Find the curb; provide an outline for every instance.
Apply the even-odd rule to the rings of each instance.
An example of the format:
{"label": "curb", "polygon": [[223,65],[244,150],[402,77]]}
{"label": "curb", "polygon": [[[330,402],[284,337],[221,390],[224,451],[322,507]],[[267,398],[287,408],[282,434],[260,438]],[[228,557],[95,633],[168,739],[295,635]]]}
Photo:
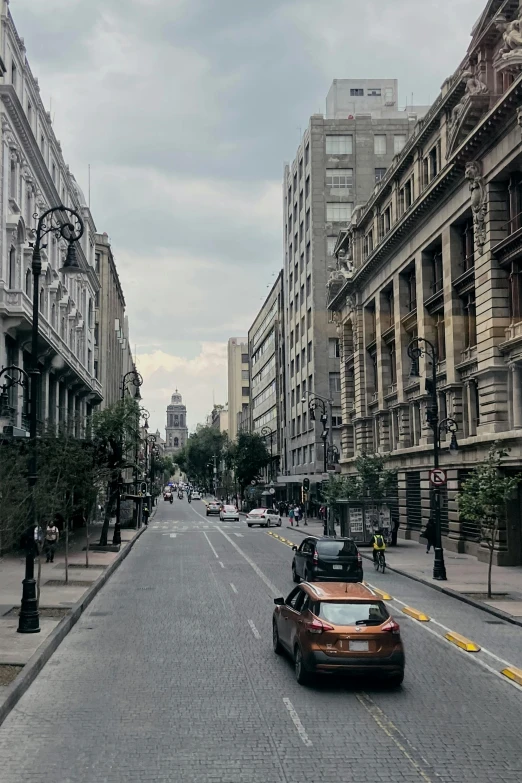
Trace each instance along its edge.
{"label": "curb", "polygon": [[0,726],[5,719],[31,685],[62,641],[78,621],[85,610],[110,577],[131,551],[134,545],[147,528],[143,525],[137,534],[119,554],[110,566],[106,568],[81,599],[74,605],[70,614],[62,619],[43,644],[38,648],[20,673],[10,685],[5,688],[5,696],[0,706]]}
{"label": "curb", "polygon": [[[449,588],[443,587],[439,584],[435,584],[421,577],[413,575],[394,566],[390,566],[388,560],[386,563],[386,569],[407,578],[422,584],[462,602],[468,605],[483,611],[509,623],[522,628],[522,620],[519,620],[504,612],[488,606],[482,603]],[[301,528],[286,526],[290,530],[296,530],[301,533],[306,534]],[[361,552],[362,557],[371,562],[373,558]]]}

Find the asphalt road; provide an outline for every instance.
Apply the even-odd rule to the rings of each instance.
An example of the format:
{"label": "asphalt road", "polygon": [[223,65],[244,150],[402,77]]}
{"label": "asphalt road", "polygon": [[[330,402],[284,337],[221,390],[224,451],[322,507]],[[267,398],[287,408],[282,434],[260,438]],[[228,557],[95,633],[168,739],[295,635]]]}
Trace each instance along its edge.
{"label": "asphalt road", "polygon": [[[433,621],[424,625],[402,615],[402,603],[389,602],[395,617],[401,624],[407,655],[406,679],[401,690],[391,691],[378,683],[347,683],[326,679],[307,689],[296,684],[290,662],[273,654],[271,647],[272,598],[291,591],[291,548],[262,529],[247,529],[244,522],[222,524],[215,518],[206,519],[203,503],[175,500],[173,505],[162,503],[151,525],[0,728],[0,783],[223,783],[382,782],[519,782],[522,778],[519,731],[522,724],[522,690],[499,675],[500,660],[520,665],[522,629],[488,624],[491,617],[398,576],[367,574],[369,582],[391,592],[394,598],[428,612]],[[488,650],[477,654],[464,653],[444,639],[444,627],[469,634]],[[302,538],[284,528],[271,531],[297,541]]]}

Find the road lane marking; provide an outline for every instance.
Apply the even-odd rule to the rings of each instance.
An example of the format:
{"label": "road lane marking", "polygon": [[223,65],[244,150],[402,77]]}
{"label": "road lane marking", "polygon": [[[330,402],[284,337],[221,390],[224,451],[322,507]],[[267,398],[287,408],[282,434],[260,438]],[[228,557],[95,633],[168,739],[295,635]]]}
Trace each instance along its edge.
{"label": "road lane marking", "polygon": [[259,640],[261,639],[261,635],[256,627],[254,623],[251,619],[248,619],[248,623],[250,627],[255,638]]}
{"label": "road lane marking", "polygon": [[224,564],[222,563],[224,562],[219,561],[219,565],[223,568],[225,568]]}
{"label": "road lane marking", "polygon": [[288,697],[284,697],[283,702],[288,711],[291,718],[304,745],[312,748],[313,744],[308,735],[292,703]]}
{"label": "road lane marking", "polygon": [[243,534],[235,532],[232,534],[237,537],[243,537]]}
{"label": "road lane marking", "polygon": [[273,597],[278,597],[282,593],[276,587],[256,564],[225,532],[218,528],[219,531],[236,551],[242,556],[273,594]]}
{"label": "road lane marking", "polygon": [[233,591],[233,592],[237,594],[238,592],[238,591],[234,584],[232,583],[230,583],[230,586]]}
{"label": "road lane marking", "polygon": [[216,558],[219,558],[219,556],[217,552],[211,542],[206,532],[204,532],[204,535],[210,547]]}
{"label": "road lane marking", "polygon": [[369,587],[375,592],[379,595],[380,595],[383,600],[389,601],[394,600],[392,596],[386,592],[378,588],[372,584],[366,581],[362,583]]}
{"label": "road lane marking", "polygon": [[403,735],[392,722],[367,694],[363,693],[355,694],[357,699],[379,727],[391,740],[416,771],[425,783],[432,783],[432,779],[428,776],[411,754],[397,738],[396,734],[405,739]]}

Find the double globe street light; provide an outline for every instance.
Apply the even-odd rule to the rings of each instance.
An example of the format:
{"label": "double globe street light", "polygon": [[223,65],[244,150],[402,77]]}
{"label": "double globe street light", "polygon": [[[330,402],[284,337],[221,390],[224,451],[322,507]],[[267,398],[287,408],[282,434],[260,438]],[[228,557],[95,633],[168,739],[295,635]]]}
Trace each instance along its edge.
{"label": "double globe street light", "polygon": [[[41,241],[52,233],[56,239],[69,243],[66,258],[60,271],[64,274],[74,274],[82,271],[77,257],[75,244],[84,234],[84,223],[78,212],[61,204],[49,209],[40,216],[36,213],[33,218],[38,221],[33,247],[31,269],[33,277],[31,355],[30,369],[28,374],[30,403],[29,430],[30,442],[30,453],[28,465],[28,481],[31,522],[24,535],[24,546],[26,553],[25,569],[18,629],[19,633],[36,633],[40,631],[36,583],[34,576],[34,562],[37,551],[38,530],[39,526],[35,493],[38,479],[37,452],[37,435],[38,417],[37,402],[40,383],[40,371],[38,363],[39,299],[39,281],[42,270],[41,251],[48,246]],[[16,371],[11,385],[17,384],[24,386],[28,375],[20,368],[10,366],[9,371]]]}

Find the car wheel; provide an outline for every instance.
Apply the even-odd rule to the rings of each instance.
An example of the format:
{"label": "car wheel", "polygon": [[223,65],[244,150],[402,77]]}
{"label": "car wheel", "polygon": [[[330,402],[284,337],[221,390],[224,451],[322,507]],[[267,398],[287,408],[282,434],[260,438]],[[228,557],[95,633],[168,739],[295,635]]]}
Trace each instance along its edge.
{"label": "car wheel", "polygon": [[264,523],[264,527],[266,528],[270,527],[270,524],[268,520]]}
{"label": "car wheel", "polygon": [[397,688],[401,686],[403,682],[404,678],[404,669],[401,673],[395,674],[388,678],[388,685],[392,688]]}
{"label": "car wheel", "polygon": [[310,680],[310,676],[309,672],[305,669],[302,653],[300,648],[297,644],[294,651],[294,668],[296,680],[300,685],[304,685],[308,684]]}
{"label": "car wheel", "polygon": [[294,561],[292,564],[292,578],[294,583],[298,583],[300,582],[300,578],[297,573],[295,563]]}
{"label": "car wheel", "polygon": [[250,529],[252,526],[252,524],[251,523],[247,523],[247,525]]}
{"label": "car wheel", "polygon": [[279,519],[278,524],[279,528],[282,524],[282,520],[280,519]]}
{"label": "car wheel", "polygon": [[283,650],[279,637],[276,620],[273,620],[273,650],[275,654],[280,655],[282,654]]}

